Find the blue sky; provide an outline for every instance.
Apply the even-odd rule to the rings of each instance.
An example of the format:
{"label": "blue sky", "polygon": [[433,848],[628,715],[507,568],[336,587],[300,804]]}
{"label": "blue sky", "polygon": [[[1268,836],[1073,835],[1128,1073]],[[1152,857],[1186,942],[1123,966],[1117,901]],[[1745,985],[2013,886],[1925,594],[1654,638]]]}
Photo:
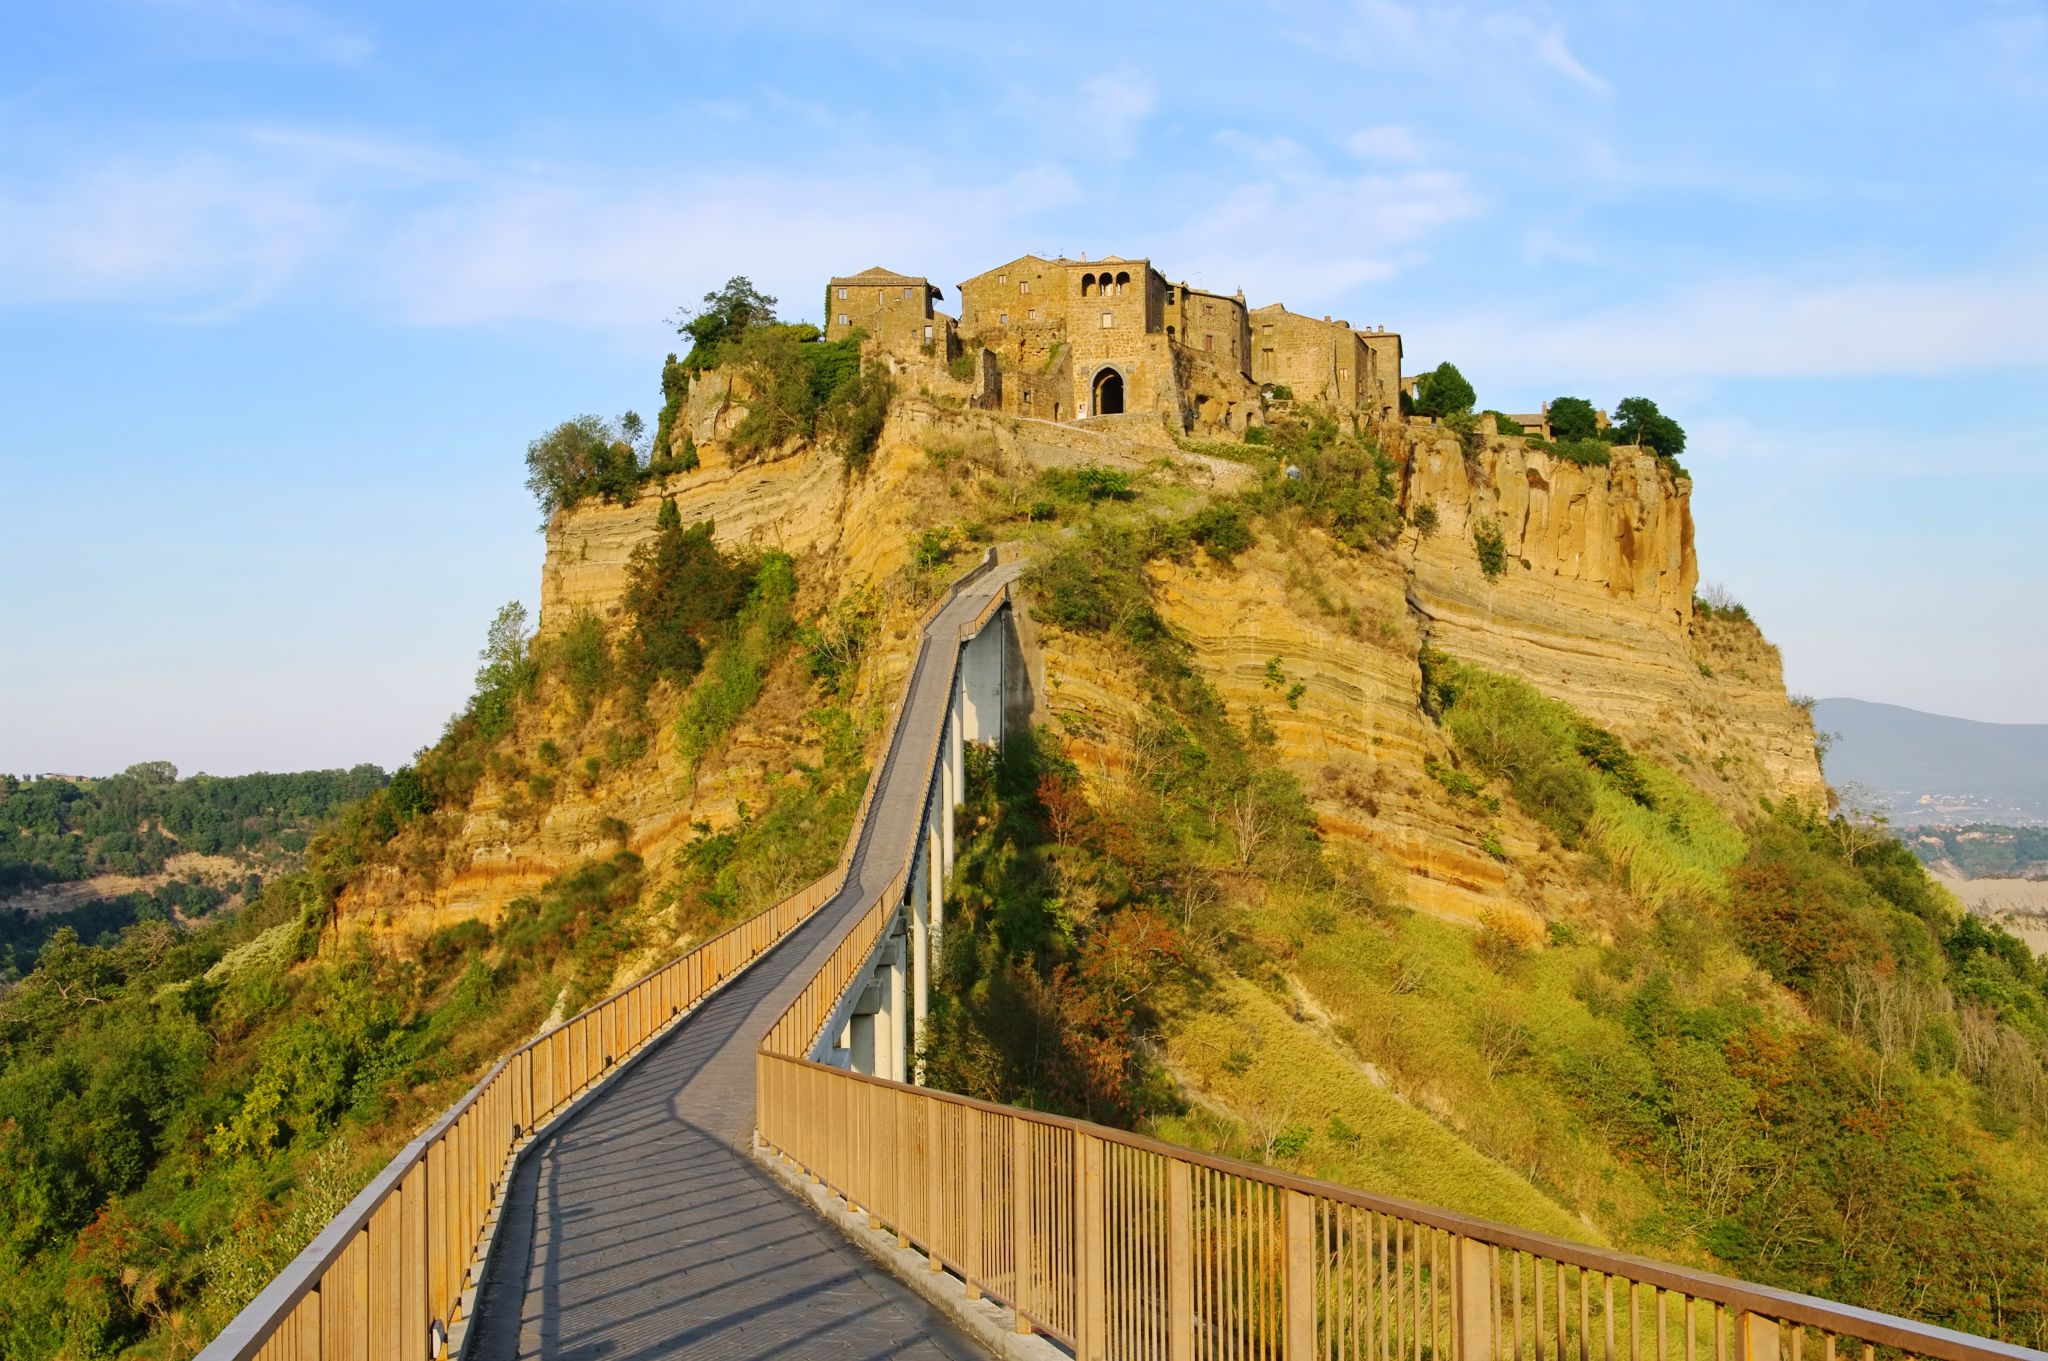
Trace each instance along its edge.
{"label": "blue sky", "polygon": [[273,0],[84,0],[0,9],[0,770],[105,771],[153,757],[216,773],[406,759],[464,699],[487,619],[509,597],[535,602],[542,544],[520,479],[525,441],[570,413],[653,412],[674,310],[739,272],[812,317],[826,276],[879,263],[951,283],[1023,251],[1148,254],[1174,277],[1402,331],[1412,367],[1456,359],[1490,405],[1518,410],[1554,394],[1651,395],[1689,428],[1702,575],[1730,587],[1784,649],[1790,686],[1993,720],[2048,722],[2048,471],[2048,155],[2048,8],[2022,0],[1920,4],[1193,3],[1168,7],[548,4],[334,6]]}

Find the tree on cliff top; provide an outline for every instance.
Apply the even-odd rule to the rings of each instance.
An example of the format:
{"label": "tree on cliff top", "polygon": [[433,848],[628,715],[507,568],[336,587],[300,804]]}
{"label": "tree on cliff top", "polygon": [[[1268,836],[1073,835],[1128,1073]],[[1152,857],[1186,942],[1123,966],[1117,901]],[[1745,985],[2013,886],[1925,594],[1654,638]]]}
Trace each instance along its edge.
{"label": "tree on cliff top", "polygon": [[1616,407],[1616,433],[1621,443],[1638,445],[1666,458],[1674,458],[1684,450],[1686,437],[1683,427],[1673,419],[1661,413],[1654,401],[1643,397],[1633,397],[1622,400]]}
{"label": "tree on cliff top", "polygon": [[677,319],[677,332],[690,338],[693,347],[682,362],[685,368],[698,373],[720,363],[720,350],[738,339],[752,326],[775,323],[777,299],[758,290],[746,276],[732,276],[722,288],[705,294],[701,309],[681,309]]}
{"label": "tree on cliff top", "polygon": [[1595,439],[1598,433],[1598,422],[1595,409],[1590,401],[1581,397],[1558,396],[1547,405],[1551,436],[1557,442],[1569,442]]}
{"label": "tree on cliff top", "polygon": [[1447,361],[1421,377],[1413,407],[1417,414],[1440,418],[1472,411],[1477,393],[1455,365]]}

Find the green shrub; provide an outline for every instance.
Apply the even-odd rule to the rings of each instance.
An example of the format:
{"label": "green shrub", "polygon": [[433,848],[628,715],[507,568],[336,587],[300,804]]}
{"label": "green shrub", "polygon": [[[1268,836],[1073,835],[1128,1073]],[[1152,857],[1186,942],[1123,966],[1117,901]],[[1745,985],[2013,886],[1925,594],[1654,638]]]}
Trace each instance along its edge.
{"label": "green shrub", "polygon": [[1504,414],[1493,411],[1492,415],[1496,433],[1505,436],[1518,436],[1526,433],[1525,426]]}
{"label": "green shrub", "polygon": [[975,378],[978,367],[978,352],[964,352],[949,361],[949,372],[954,379],[961,381],[970,381]]}
{"label": "green shrub", "polygon": [[758,697],[769,667],[779,658],[793,634],[791,610],[797,588],[793,562],[785,553],[771,552],[763,556],[745,602],[711,658],[700,681],[692,687],[677,723],[678,751],[693,772],[703,756],[713,749]]}
{"label": "green shrub", "polygon": [[1277,420],[1272,424],[1276,456],[1258,487],[1243,497],[1247,508],[1270,515],[1287,507],[1298,507],[1307,520],[1351,548],[1362,550],[1391,543],[1401,526],[1392,474],[1395,467],[1374,441],[1340,430],[1335,422],[1319,414],[1309,418]]}
{"label": "green shrub", "polygon": [[1188,520],[1188,531],[1191,539],[1202,546],[1213,558],[1223,562],[1230,562],[1256,542],[1255,536],[1239,507],[1227,502],[1218,502],[1204,508]]}
{"label": "green shrub", "polygon": [[1243,439],[1245,444],[1259,446],[1269,446],[1272,442],[1272,436],[1265,426],[1251,426],[1244,431]]}
{"label": "green shrub", "polygon": [[1041,486],[1065,502],[1093,504],[1105,501],[1129,501],[1135,496],[1132,478],[1128,472],[1097,464],[1083,464],[1078,466],[1049,468],[1041,472],[1038,479]]}
{"label": "green shrub", "polygon": [[683,526],[673,500],[665,500],[657,516],[656,536],[634,550],[622,603],[632,623],[621,649],[624,667],[635,693],[642,696],[659,680],[686,686],[699,671],[708,645],[746,599],[757,568],[754,563],[728,555],[716,545],[710,521]]}
{"label": "green shrub", "polygon": [[1541,446],[1566,461],[1583,466],[1609,466],[1612,458],[1611,446],[1599,439],[1584,439],[1546,443]]}
{"label": "green shrub", "polygon": [[602,621],[588,608],[578,610],[567,627],[555,642],[554,652],[569,690],[586,714],[593,708],[597,699],[610,685],[613,673],[611,652]]}
{"label": "green shrub", "polygon": [[1483,574],[1489,581],[1498,579],[1506,570],[1507,561],[1504,537],[1498,524],[1491,521],[1478,521],[1473,528],[1475,555]]}
{"label": "green shrub", "polygon": [[572,508],[594,495],[623,504],[631,504],[645,472],[634,446],[620,431],[597,416],[585,414],[563,422],[547,434],[530,442],[526,453],[527,484],[541,510],[543,531],[557,512]]}
{"label": "green shrub", "polygon": [[1266,385],[1262,390],[1262,394],[1266,400],[1277,402],[1290,402],[1294,400],[1294,395],[1290,386],[1278,383]]}
{"label": "green shrub", "polygon": [[1566,712],[1522,681],[1471,668],[1461,668],[1454,703],[1447,708],[1442,723],[1458,747],[1482,772],[1506,784],[1520,806],[1551,828],[1566,845],[1577,844],[1594,812],[1593,783],[1578,753],[1579,731]]}
{"label": "green shrub", "polygon": [[1425,503],[1414,508],[1410,515],[1410,520],[1423,538],[1432,537],[1440,527],[1439,513],[1434,503]]}

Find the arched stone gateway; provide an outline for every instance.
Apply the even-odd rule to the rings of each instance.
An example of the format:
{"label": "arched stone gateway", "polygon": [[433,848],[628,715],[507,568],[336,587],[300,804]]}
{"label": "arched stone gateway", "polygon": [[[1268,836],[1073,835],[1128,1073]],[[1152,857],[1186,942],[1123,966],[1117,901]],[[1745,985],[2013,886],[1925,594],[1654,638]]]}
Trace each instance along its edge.
{"label": "arched stone gateway", "polygon": [[1125,409],[1125,390],[1123,376],[1115,368],[1105,368],[1095,376],[1092,387],[1091,413],[1095,415],[1122,414]]}

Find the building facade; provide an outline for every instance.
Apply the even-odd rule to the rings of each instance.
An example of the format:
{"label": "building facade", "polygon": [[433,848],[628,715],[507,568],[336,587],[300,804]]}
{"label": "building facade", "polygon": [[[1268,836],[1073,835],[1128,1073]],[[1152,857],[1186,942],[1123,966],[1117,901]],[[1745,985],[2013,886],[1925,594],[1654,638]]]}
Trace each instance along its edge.
{"label": "building facade", "polygon": [[908,346],[985,349],[996,357],[1000,408],[1015,414],[1058,421],[1106,418],[1141,413],[1162,416],[1188,434],[1240,431],[1264,419],[1260,388],[1280,384],[1306,400],[1372,420],[1398,419],[1399,336],[1293,314],[1277,303],[1251,312],[1242,293],[1226,295],[1170,281],[1148,259],[1110,256],[1092,260],[1025,255],[960,283],[958,326],[931,306],[942,295],[922,278],[875,269],[831,281],[828,290],[828,339],[862,328],[892,349]]}

